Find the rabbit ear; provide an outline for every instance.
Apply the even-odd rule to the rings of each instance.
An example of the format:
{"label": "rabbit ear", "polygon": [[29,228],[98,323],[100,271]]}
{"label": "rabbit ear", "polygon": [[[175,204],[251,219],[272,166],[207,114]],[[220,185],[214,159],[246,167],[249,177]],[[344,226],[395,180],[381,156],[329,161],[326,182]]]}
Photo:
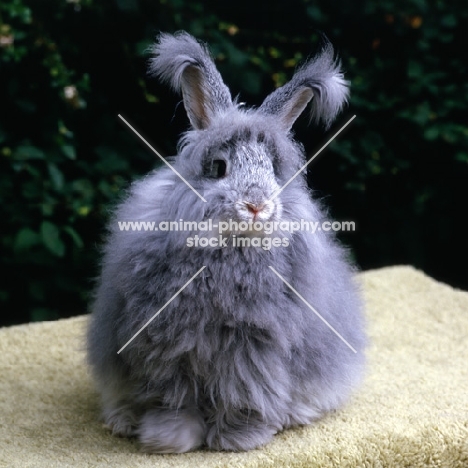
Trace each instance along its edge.
{"label": "rabbit ear", "polygon": [[204,129],[208,127],[216,113],[232,106],[232,100],[229,90],[223,82],[207,49],[193,37],[183,31],[173,35],[161,33],[152,50],[154,56],[150,61],[150,72],[154,73],[162,80],[169,83],[176,92],[182,91],[184,104],[191,124],[196,129]]}
{"label": "rabbit ear", "polygon": [[324,47],[319,55],[302,66],[294,75],[290,82],[279,88],[267,97],[259,109],[261,113],[278,116],[284,128],[288,131],[312,98],[311,121],[318,122],[323,121],[327,129],[347,100],[349,92],[348,88],[349,84],[344,78],[340,68],[340,63],[334,59],[334,51],[330,42],[326,40]]}

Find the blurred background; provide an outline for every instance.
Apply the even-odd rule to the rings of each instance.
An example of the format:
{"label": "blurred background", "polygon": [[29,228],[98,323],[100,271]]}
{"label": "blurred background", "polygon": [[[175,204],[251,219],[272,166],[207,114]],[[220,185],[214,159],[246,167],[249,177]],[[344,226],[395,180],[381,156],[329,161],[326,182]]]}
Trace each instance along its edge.
{"label": "blurred background", "polygon": [[155,155],[116,117],[121,112],[163,155],[174,155],[178,136],[189,124],[179,97],[147,75],[147,49],[159,31],[172,32],[182,29],[209,43],[216,63],[232,93],[251,105],[259,105],[267,94],[286,82],[300,63],[319,49],[321,32],[325,33],[335,46],[351,85],[351,102],[330,129],[308,127],[306,115],[295,124],[295,132],[310,156],[354,114],[358,116],[308,168],[308,183],[337,220],[355,220],[357,231],[338,235],[362,270],[397,264],[410,264],[455,287],[468,289],[468,239],[465,219],[468,214],[468,98],[466,45],[468,6],[465,0],[349,1],[341,0],[239,0],[232,2],[189,0],[2,0],[0,7],[0,197],[1,236],[0,253],[0,325],[55,319],[85,313],[99,263],[99,250],[110,211],[132,181],[158,165]]}

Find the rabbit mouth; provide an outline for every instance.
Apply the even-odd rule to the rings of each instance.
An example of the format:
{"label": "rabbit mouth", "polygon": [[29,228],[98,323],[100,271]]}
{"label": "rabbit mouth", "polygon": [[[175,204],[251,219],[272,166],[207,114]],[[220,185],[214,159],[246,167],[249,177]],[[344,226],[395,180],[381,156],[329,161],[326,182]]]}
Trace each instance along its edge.
{"label": "rabbit mouth", "polygon": [[277,212],[281,210],[281,206],[270,200],[258,201],[244,200],[240,200],[235,203],[236,214],[241,221],[264,222],[268,221],[280,214]]}
{"label": "rabbit mouth", "polygon": [[234,209],[229,220],[222,216],[216,221],[221,229],[220,233],[226,235],[241,234],[248,237],[253,235],[254,236],[262,237],[267,234],[265,231],[265,226],[267,227],[274,222],[281,219],[282,207],[280,203],[268,200],[254,202],[243,199],[234,203]]}

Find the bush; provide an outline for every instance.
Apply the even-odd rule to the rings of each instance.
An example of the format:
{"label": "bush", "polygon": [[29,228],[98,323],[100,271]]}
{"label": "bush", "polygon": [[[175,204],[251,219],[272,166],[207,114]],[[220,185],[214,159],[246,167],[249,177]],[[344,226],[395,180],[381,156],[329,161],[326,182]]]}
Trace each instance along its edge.
{"label": "bush", "polygon": [[355,113],[358,118],[309,167],[309,179],[318,196],[328,198],[336,218],[356,220],[358,232],[342,236],[363,269],[397,263],[410,263],[449,283],[468,289],[466,237],[456,221],[464,214],[468,171],[466,63],[463,52],[467,8],[460,0],[451,2],[412,0],[401,6],[397,1],[347,3],[343,0],[313,2],[306,0],[255,2],[239,0],[235,7],[223,2],[118,0],[114,2],[83,0],[36,2],[29,0],[4,0],[0,5],[0,188],[3,225],[1,265],[4,273],[0,294],[4,324],[59,318],[84,312],[98,264],[99,247],[108,212],[130,181],[157,165],[153,154],[118,121],[117,114],[124,114],[163,154],[174,154],[178,134],[188,126],[179,98],[146,76],[146,50],[157,32],[184,29],[209,43],[227,84],[248,103],[258,105],[268,93],[285,82],[297,67],[320,43],[320,30],[326,33],[338,49],[352,86],[351,105],[327,134],[323,129],[308,130],[304,118],[295,129],[311,154]]}

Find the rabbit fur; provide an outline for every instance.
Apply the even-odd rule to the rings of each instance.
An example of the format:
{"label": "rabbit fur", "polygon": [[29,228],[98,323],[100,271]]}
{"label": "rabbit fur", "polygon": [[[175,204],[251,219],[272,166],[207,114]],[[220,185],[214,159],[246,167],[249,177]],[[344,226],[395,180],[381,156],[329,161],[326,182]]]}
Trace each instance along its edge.
{"label": "rabbit fur", "polygon": [[[325,212],[311,197],[303,175],[297,177],[275,198],[271,198],[305,162],[303,147],[292,139],[291,126],[311,100],[311,120],[329,125],[347,100],[348,88],[328,41],[319,55],[300,68],[290,82],[273,92],[258,109],[250,109],[233,101],[206,47],[185,32],[160,35],[152,50],[151,71],[181,94],[192,128],[182,136],[173,168],[205,198],[206,203],[169,168],[159,169],[133,184],[110,223],[87,335],[88,359],[101,397],[105,424],[118,436],[136,436],[145,452],[182,453],[204,446],[214,450],[245,451],[268,443],[275,433],[289,427],[308,424],[343,404],[362,377],[365,341],[361,299],[347,255],[330,232],[283,231],[277,229],[273,234],[288,239],[288,246],[265,248],[241,246],[187,247],[187,238],[196,234],[203,238],[215,235],[202,231],[121,231],[117,221],[229,220],[246,221],[253,219],[266,221],[325,220]],[[203,265],[205,269],[157,315],[153,317]],[[119,354],[118,350],[151,319],[151,323]],[[227,164],[225,173],[213,171],[213,160]],[[296,293],[300,295],[334,330],[329,327]],[[223,234],[232,240],[237,232],[231,231]],[[242,234],[268,237],[264,232]]]}

